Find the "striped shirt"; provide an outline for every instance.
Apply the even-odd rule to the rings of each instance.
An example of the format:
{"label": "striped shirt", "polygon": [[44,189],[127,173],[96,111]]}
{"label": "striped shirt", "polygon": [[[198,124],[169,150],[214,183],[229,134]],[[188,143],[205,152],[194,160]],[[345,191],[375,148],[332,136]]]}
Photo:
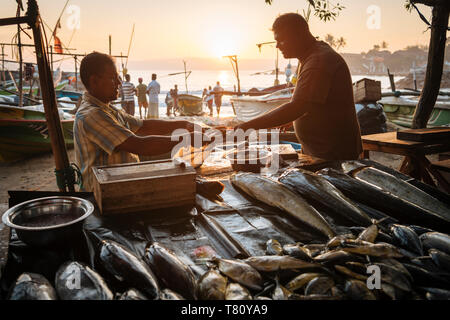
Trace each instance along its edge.
{"label": "striped shirt", "polygon": [[134,101],[135,91],[135,86],[130,82],[124,81],[123,83],[122,81],[122,86],[123,100],[126,101]]}
{"label": "striped shirt", "polygon": [[76,162],[80,168],[83,178],[83,191],[93,191],[94,177],[91,168],[95,166],[108,165],[133,162],[139,162],[138,156],[124,151],[116,150],[117,147],[136,132],[143,125],[143,121],[127,114],[122,110],[118,110],[109,104],[105,104],[86,92],[83,96],[82,102],[80,107],[76,114],[74,124],[74,140],[75,158]]}

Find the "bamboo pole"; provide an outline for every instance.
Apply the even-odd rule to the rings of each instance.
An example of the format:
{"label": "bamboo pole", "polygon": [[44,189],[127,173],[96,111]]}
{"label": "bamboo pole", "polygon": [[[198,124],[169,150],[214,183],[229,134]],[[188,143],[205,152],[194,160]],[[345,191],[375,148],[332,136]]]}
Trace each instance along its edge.
{"label": "bamboo pole", "polygon": [[58,187],[62,192],[66,192],[66,184],[70,192],[74,192],[74,183],[75,179],[70,167],[62,129],[57,107],[55,90],[53,84],[53,80],[50,73],[48,58],[46,51],[46,46],[43,40],[41,30],[41,24],[38,6],[35,0],[29,0],[27,15],[29,18],[29,24],[32,29],[36,52],[36,57],[38,65],[40,83],[49,135],[51,140],[57,175]]}

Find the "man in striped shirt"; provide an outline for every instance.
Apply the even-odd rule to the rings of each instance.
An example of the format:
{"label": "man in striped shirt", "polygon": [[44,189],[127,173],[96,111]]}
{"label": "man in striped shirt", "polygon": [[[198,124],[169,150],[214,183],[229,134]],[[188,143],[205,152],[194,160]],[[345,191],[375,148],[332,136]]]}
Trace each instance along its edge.
{"label": "man in striped shirt", "polygon": [[125,80],[122,84],[122,88],[121,92],[123,96],[122,97],[124,103],[123,105],[126,112],[131,115],[134,116],[135,110],[135,102],[134,98],[136,91],[135,86],[130,81],[130,76],[129,74],[125,74]]}
{"label": "man in striped shirt", "polygon": [[80,66],[80,77],[87,90],[83,96],[81,105],[75,116],[74,127],[74,144],[76,162],[80,167],[83,179],[83,191],[93,191],[94,179],[91,168],[95,166],[108,165],[139,161],[138,155],[154,156],[169,152],[180,142],[171,140],[170,133],[179,128],[184,128],[193,133],[193,124],[187,121],[140,120],[112,106],[110,102],[117,99],[120,82],[115,63],[110,56],[102,53],[93,52],[83,59]]}

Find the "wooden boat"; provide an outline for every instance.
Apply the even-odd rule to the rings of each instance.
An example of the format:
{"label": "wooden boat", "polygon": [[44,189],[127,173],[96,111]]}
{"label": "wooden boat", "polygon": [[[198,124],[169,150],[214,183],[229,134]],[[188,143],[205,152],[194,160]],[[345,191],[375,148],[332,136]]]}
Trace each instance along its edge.
{"label": "wooden boat", "polygon": [[291,87],[267,94],[258,96],[233,96],[230,100],[235,110],[237,119],[244,122],[248,121],[261,115],[281,105],[282,104],[290,101],[295,87]]}
{"label": "wooden boat", "polygon": [[[13,95],[17,95],[17,91],[14,85],[13,86],[5,87],[6,90],[2,90],[0,87],[0,95],[4,95],[6,96]],[[60,91],[64,89],[64,87],[68,84],[68,80],[64,80],[59,83],[55,88],[56,91]],[[29,94],[30,88],[29,86],[24,86],[23,89],[23,94]],[[34,87],[33,90],[33,95],[34,97],[38,95],[38,87]]]}
{"label": "wooden boat", "polygon": [[[418,102],[417,98],[399,96],[401,97],[384,97],[378,102],[382,104],[388,120],[396,124],[405,127],[411,127],[412,122],[416,106]],[[447,97],[440,97],[436,103],[426,127],[433,128],[431,127],[450,126],[450,99]]]}
{"label": "wooden boat", "polygon": [[178,94],[178,104],[180,115],[184,116],[188,116],[199,115],[203,114],[203,99],[197,96],[186,94]]}
{"label": "wooden boat", "polygon": [[[32,155],[51,151],[51,143],[48,132],[47,124],[44,111],[39,111],[39,106],[27,107],[22,108],[10,106],[0,105],[0,162],[10,162],[26,158]],[[60,115],[61,122],[67,148],[68,147],[73,147],[73,129],[74,117],[61,110]]]}

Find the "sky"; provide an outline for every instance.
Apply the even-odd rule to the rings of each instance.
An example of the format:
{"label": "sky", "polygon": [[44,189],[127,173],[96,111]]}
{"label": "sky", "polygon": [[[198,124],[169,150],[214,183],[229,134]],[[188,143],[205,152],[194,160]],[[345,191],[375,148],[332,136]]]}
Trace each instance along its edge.
{"label": "sky", "polygon": [[[263,46],[260,52],[255,44],[259,43],[273,41],[273,33],[269,30],[275,18],[280,14],[288,12],[303,12],[307,7],[307,0],[273,0],[273,5],[267,5],[264,0],[130,0],[126,1],[110,0],[70,0],[61,18],[61,29],[58,29],[58,36],[66,47],[77,48],[76,52],[83,53],[94,51],[108,52],[109,45],[108,36],[112,35],[112,53],[117,55],[129,53],[129,63],[136,63],[149,60],[159,61],[162,69],[169,66],[168,60],[178,61],[182,69],[182,59],[206,58],[223,65],[226,61],[222,57],[226,55],[237,55],[240,60],[275,60],[276,50],[273,45]],[[335,21],[325,23],[312,15],[309,23],[312,34],[323,39],[326,34],[344,38],[347,44],[339,52],[354,53],[366,52],[383,41],[388,42],[388,50],[393,51],[402,49],[409,45],[428,45],[430,33],[415,11],[408,13],[404,7],[405,0],[330,0],[334,3],[338,2],[345,7]],[[38,0],[42,19],[53,29],[64,7],[66,0]],[[11,17],[16,15],[16,0],[2,0],[1,18]],[[10,43],[18,27],[0,27],[0,42]],[[426,17],[431,19],[431,11],[429,7],[418,5]],[[22,36],[23,42],[32,43],[26,36]],[[133,26],[135,26],[131,47],[130,42]],[[25,55],[33,55],[29,48]],[[48,37],[52,33],[47,31]]]}

